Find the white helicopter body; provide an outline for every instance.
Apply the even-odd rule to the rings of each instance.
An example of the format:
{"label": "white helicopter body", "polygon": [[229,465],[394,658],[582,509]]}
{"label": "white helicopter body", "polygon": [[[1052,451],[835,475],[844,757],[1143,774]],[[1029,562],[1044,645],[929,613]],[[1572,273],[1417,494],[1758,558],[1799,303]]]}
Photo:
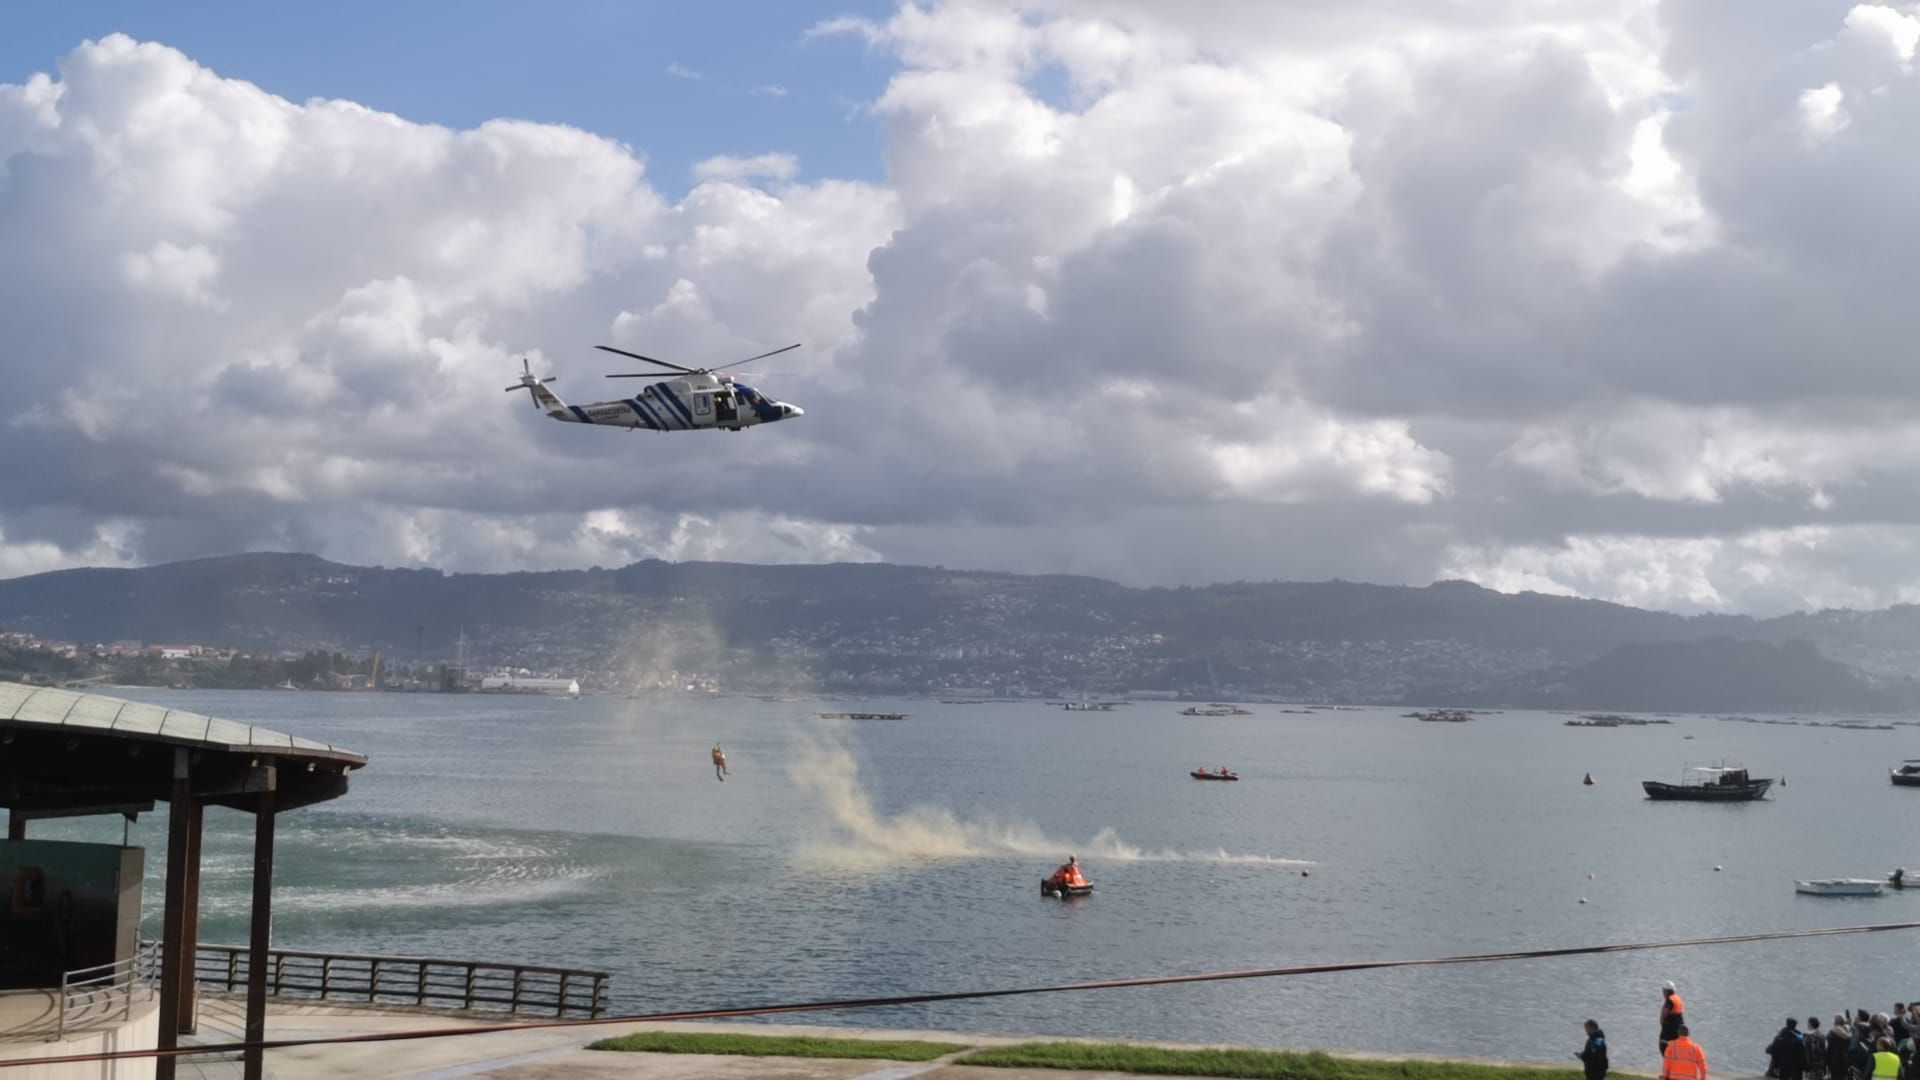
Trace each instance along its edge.
{"label": "white helicopter body", "polygon": [[[752,387],[711,369],[692,369],[602,345],[597,348],[653,363],[682,373],[678,376],[650,383],[632,397],[577,406],[566,404],[547,387],[555,379],[534,377],[524,360],[521,380],[506,391],[528,390],[536,406],[558,421],[664,432],[712,428],[730,431],[804,415],[802,408],[773,399]],[[750,359],[758,360],[799,346],[795,345]],[[649,377],[645,375],[616,374],[608,378]]]}

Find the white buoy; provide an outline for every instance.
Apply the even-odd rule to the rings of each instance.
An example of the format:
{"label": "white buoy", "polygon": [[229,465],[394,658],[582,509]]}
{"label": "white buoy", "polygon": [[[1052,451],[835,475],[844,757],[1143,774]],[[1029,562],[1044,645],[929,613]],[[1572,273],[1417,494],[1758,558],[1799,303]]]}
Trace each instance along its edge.
{"label": "white buoy", "polygon": [[1713,868],[1715,872],[1720,872],[1724,869],[1721,865],[1717,865]]}
{"label": "white buoy", "polygon": [[1581,897],[1578,902],[1583,905],[1588,903],[1587,898]]}
{"label": "white buoy", "polygon": [[1595,876],[1593,872],[1589,872],[1588,876],[1589,880],[1594,880]]}
{"label": "white buoy", "polygon": [[1305,878],[1310,876],[1310,871],[1303,869],[1301,877]]}

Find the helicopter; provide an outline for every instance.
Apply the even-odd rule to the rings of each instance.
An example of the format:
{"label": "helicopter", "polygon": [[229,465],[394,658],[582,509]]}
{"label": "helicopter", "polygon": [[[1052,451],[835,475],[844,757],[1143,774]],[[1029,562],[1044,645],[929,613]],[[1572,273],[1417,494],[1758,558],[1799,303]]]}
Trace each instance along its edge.
{"label": "helicopter", "polygon": [[[504,389],[508,392],[526,389],[536,406],[558,421],[666,432],[712,428],[730,431],[804,415],[803,408],[772,399],[747,384],[736,382],[731,373],[688,367],[601,344],[597,349],[659,366],[678,375],[653,372],[608,374],[607,378],[658,378],[632,397],[580,406],[567,405],[547,388],[556,378],[532,376],[529,362],[523,358],[523,373],[517,383]],[[798,343],[742,360],[734,368],[799,348]]]}

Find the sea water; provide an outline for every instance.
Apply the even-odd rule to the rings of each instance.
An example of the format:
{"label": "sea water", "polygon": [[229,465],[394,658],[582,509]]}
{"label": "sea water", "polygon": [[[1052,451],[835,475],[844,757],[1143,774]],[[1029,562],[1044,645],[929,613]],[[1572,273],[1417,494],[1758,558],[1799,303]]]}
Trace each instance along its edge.
{"label": "sea water", "polygon": [[[1138,702],[1107,712],[1067,712],[1042,703],[828,702],[663,696],[643,699],[269,692],[124,691],[124,696],[266,726],[366,753],[346,797],[281,817],[273,930],[276,946],[575,966],[610,971],[613,1007],[632,1012],[1014,986],[1331,961],[1386,960],[1920,919],[1920,891],[1857,900],[1798,896],[1794,878],[1876,875],[1920,860],[1920,790],[1891,787],[1886,767],[1920,752],[1920,728],[1889,732],[1677,718],[1669,725],[1580,730],[1547,713],[1509,712],[1463,724],[1421,723],[1385,709],[1184,718],[1172,704]],[[1401,1051],[1571,1062],[1586,1017],[1602,1021],[1619,1067],[1653,1066],[1661,981],[1678,983],[1696,1036],[1719,1066],[1756,1070],[1781,1019],[1920,999],[1913,931],[1842,938],[1088,992],[818,1014],[813,1022]],[[244,942],[251,862],[250,817],[215,807],[206,817],[202,940]],[[1787,781],[1762,802],[1738,805],[1652,803],[1638,781],[1678,778],[1682,764],[1726,758]],[[1071,904],[1041,899],[1038,880],[1076,853],[1098,892]],[[149,851],[148,932],[157,931],[165,808],[133,828]],[[118,820],[36,824],[35,835],[118,839]],[[827,722],[815,714],[859,707],[910,712],[906,721]],[[1187,771],[1226,765],[1240,783],[1194,782]],[[707,754],[723,745],[732,774],[717,782]]]}

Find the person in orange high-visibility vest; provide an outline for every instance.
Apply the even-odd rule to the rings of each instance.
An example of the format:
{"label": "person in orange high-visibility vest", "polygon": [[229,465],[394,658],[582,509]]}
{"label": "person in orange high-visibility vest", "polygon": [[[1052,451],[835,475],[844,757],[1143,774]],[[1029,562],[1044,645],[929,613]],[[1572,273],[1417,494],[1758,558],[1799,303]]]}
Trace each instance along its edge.
{"label": "person in orange high-visibility vest", "polygon": [[1702,1048],[1690,1038],[1688,1026],[1681,1024],[1678,1029],[1677,1037],[1670,1042],[1663,1054],[1662,1080],[1708,1080],[1707,1058]]}
{"label": "person in orange high-visibility vest", "polygon": [[1675,983],[1668,981],[1663,984],[1663,1001],[1660,1011],[1660,1026],[1659,1043],[1660,1051],[1664,1055],[1668,1045],[1677,1035],[1678,1030],[1685,1021],[1683,1000],[1676,991]]}

